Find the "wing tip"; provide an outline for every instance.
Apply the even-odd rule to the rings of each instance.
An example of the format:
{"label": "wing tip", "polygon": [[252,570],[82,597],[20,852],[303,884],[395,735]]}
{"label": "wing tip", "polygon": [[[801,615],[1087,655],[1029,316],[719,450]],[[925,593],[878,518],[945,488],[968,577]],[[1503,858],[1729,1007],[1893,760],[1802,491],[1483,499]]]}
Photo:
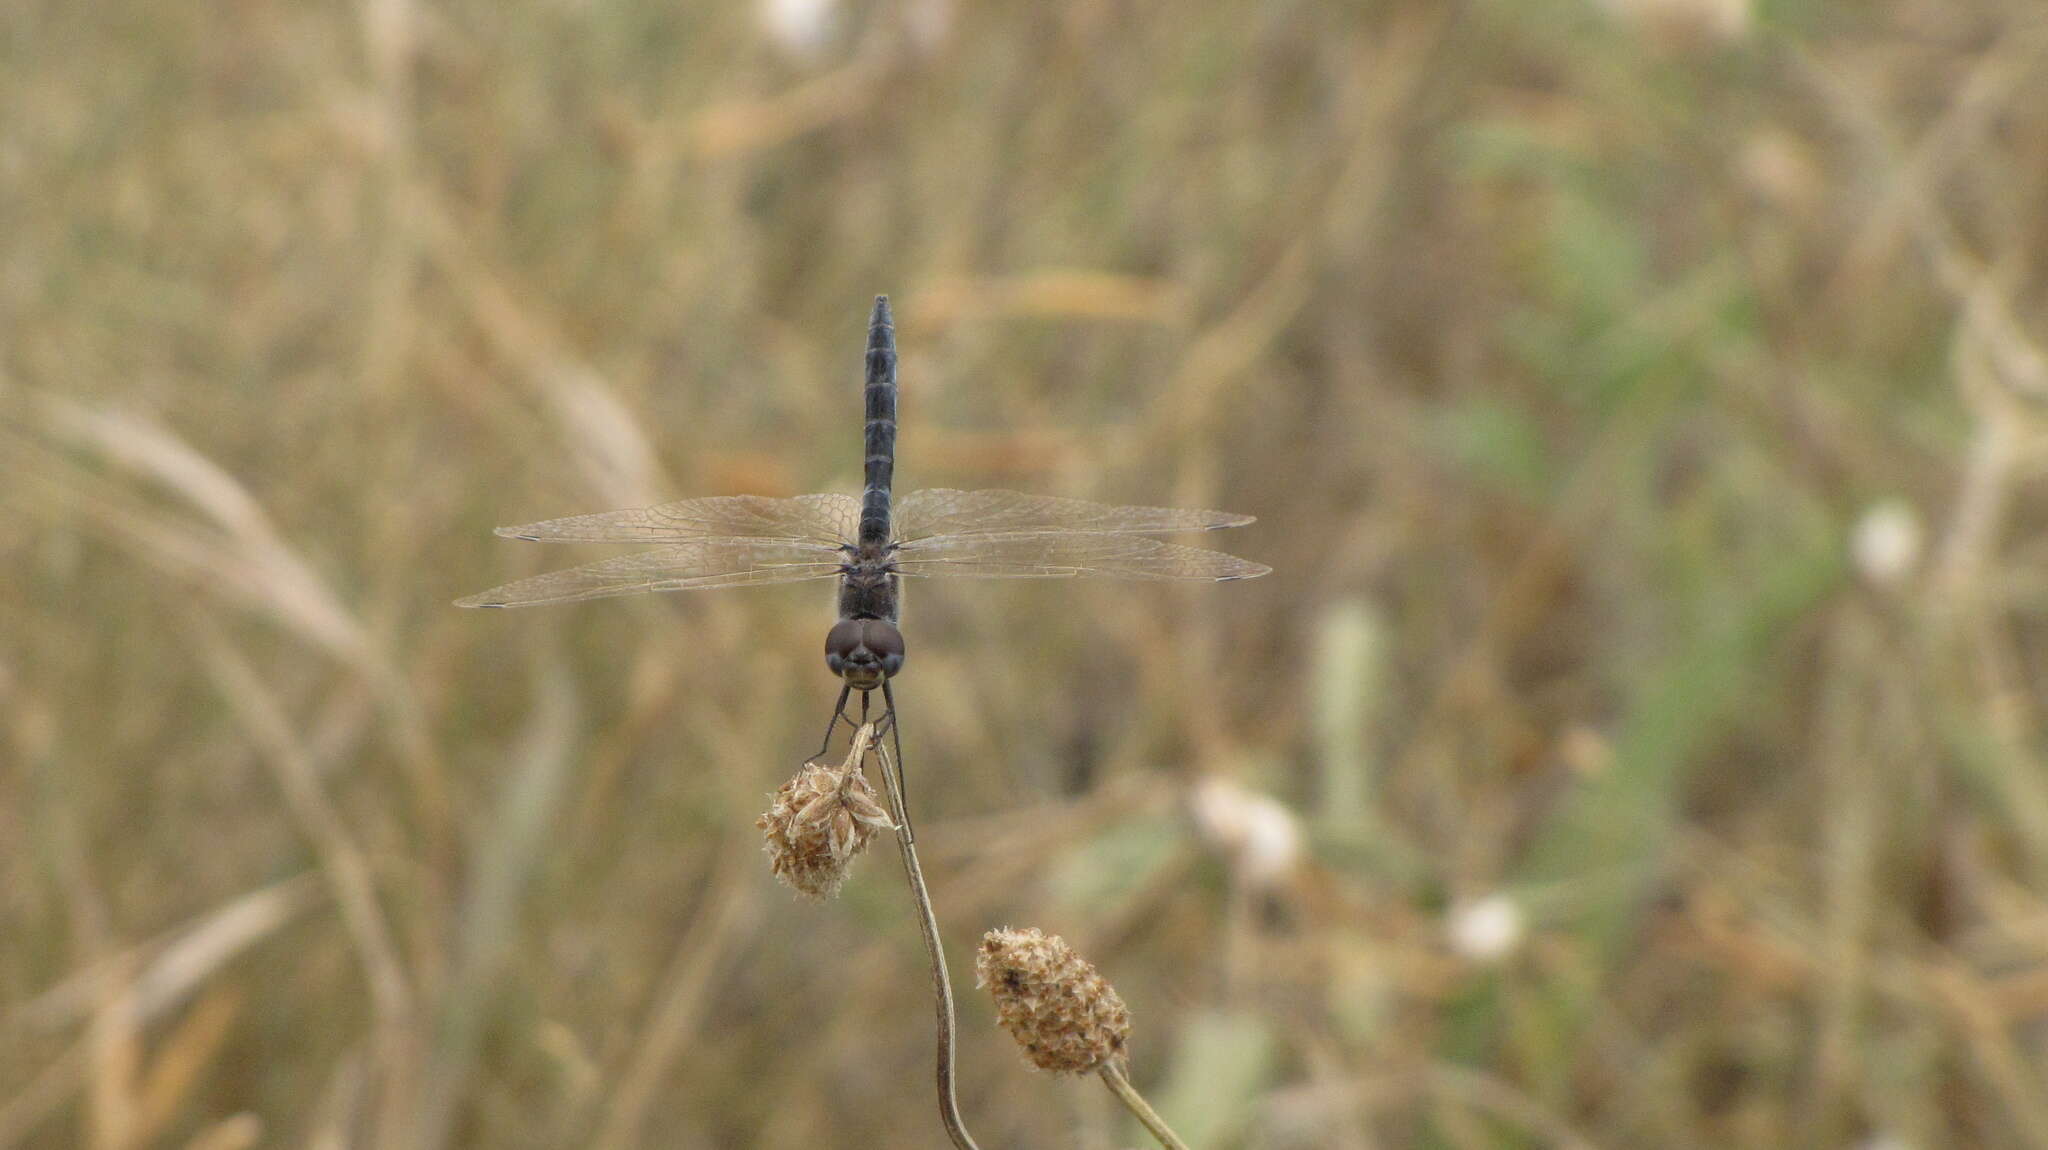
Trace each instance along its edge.
{"label": "wing tip", "polygon": [[522,525],[518,526],[507,526],[494,528],[493,534],[500,537],[530,541],[541,541],[538,535],[529,533],[534,525]]}
{"label": "wing tip", "polygon": [[473,595],[454,600],[453,605],[460,608],[481,609],[502,609],[506,607],[506,603],[486,598],[485,595]]}
{"label": "wing tip", "polygon": [[1260,577],[1269,574],[1273,571],[1272,567],[1247,561],[1245,571],[1222,576],[1217,579],[1218,582],[1247,580]]}
{"label": "wing tip", "polygon": [[1208,526],[1205,530],[1217,530],[1245,526],[1256,522],[1256,516],[1237,513],[1217,512],[1218,521]]}

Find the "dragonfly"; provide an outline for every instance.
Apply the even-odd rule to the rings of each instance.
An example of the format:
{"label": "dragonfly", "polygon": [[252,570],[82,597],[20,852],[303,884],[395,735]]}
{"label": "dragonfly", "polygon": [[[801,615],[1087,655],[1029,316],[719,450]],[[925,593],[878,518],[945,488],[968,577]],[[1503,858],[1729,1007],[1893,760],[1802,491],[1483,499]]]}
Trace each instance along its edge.
{"label": "dragonfly", "polygon": [[747,495],[706,497],[499,528],[498,536],[540,542],[652,544],[655,548],[515,581],[456,601],[461,607],[508,608],[572,602],[631,594],[836,580],[839,617],[825,638],[825,664],[844,683],[824,742],[828,748],[851,692],[859,691],[864,718],[870,692],[883,691],[885,719],[895,713],[890,681],[903,667],[907,649],[899,626],[904,578],[1049,579],[1086,577],[1221,582],[1267,575],[1271,567],[1217,551],[1169,542],[1153,537],[1236,527],[1254,522],[1252,516],[1219,511],[1108,504],[1002,490],[919,489],[892,500],[897,422],[897,357],[891,308],[885,294],[876,298],[870,317],[865,357],[864,491],[860,497],[827,493],[781,498]]}

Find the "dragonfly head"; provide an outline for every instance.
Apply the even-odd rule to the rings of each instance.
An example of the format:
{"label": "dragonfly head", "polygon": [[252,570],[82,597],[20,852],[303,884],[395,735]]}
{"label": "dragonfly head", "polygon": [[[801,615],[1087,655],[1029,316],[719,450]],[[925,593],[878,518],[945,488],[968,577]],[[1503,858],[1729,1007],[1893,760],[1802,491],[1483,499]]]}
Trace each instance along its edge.
{"label": "dragonfly head", "polygon": [[899,671],[905,656],[905,645],[901,633],[893,623],[879,618],[846,618],[834,625],[826,639],[826,661],[829,669],[854,689],[864,691],[873,690]]}

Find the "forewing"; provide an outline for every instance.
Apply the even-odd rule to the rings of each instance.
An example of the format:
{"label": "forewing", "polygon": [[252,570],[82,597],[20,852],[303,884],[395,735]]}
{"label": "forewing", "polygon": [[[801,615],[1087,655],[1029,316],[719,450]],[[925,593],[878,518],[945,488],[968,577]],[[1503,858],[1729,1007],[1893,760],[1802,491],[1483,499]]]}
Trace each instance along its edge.
{"label": "forewing", "polygon": [[1008,535],[946,535],[900,545],[893,564],[903,575],[992,578],[1052,578],[1105,577],[1147,580],[1223,581],[1252,578],[1268,573],[1272,568],[1220,552],[1172,544],[1136,535],[1031,533]]}
{"label": "forewing", "polygon": [[455,602],[461,607],[515,607],[567,602],[645,592],[700,589],[793,582],[836,577],[842,569],[837,551],[822,545],[772,540],[727,539],[694,541],[622,556],[512,582]]}
{"label": "forewing", "polygon": [[721,538],[760,540],[799,540],[836,546],[852,540],[859,513],[858,500],[844,494],[811,494],[786,499],[749,495],[694,498],[643,508],[581,515],[497,529],[499,536],[546,542],[674,543]]}
{"label": "forewing", "polygon": [[1253,516],[1211,510],[1112,505],[1081,500],[1001,490],[928,489],[911,492],[898,499],[892,513],[896,540],[907,542],[939,536],[1003,535],[1014,536],[1060,532],[1096,534],[1154,534],[1219,529],[1252,523]]}

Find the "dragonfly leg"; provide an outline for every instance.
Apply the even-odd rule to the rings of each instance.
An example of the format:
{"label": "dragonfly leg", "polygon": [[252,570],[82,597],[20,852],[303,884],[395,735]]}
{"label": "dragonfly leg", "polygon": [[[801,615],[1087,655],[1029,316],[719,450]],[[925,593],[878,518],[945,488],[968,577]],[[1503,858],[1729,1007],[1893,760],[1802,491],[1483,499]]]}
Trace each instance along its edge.
{"label": "dragonfly leg", "polygon": [[819,751],[813,758],[822,759],[829,749],[831,738],[838,724],[844,717],[845,704],[852,689],[850,685],[843,686],[834,708],[833,713]]}

